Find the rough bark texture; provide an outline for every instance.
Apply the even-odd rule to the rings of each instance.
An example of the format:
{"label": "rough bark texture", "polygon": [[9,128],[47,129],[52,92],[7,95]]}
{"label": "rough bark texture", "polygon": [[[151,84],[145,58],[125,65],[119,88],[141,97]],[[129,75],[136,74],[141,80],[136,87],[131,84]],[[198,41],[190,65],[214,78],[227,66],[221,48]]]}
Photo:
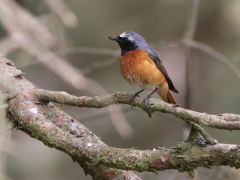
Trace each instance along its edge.
{"label": "rough bark texture", "polygon": [[96,146],[107,147],[100,139],[89,130],[67,114],[52,105],[48,103],[41,102],[31,93],[35,88],[32,84],[23,77],[23,73],[15,68],[12,61],[7,60],[4,56],[0,56],[0,91],[4,93],[5,99],[9,105],[7,112],[9,120],[15,124],[15,127],[25,132],[32,137],[41,141],[47,146],[56,148],[70,155],[74,161],[78,162],[84,170],[86,174],[90,174],[93,178],[98,180],[103,179],[113,179],[117,178],[122,179],[132,179],[136,180],[140,179],[133,171],[126,171],[109,168],[99,163],[95,163],[88,158],[88,155],[92,152],[88,149],[92,149]]}
{"label": "rough bark texture", "polygon": [[[119,92],[103,97],[85,97],[87,96],[78,97],[70,95],[64,92],[56,92],[37,89],[28,81],[23,77],[23,73],[15,68],[12,62],[1,56],[0,59],[0,89],[9,105],[7,112],[9,120],[15,124],[15,127],[25,132],[32,137],[41,141],[47,146],[55,148],[68,154],[73,160],[78,162],[84,170],[86,174],[90,174],[95,179],[140,179],[134,172],[129,170],[157,172],[168,169],[177,169],[182,172],[187,171],[191,177],[194,177],[194,170],[198,167],[205,167],[225,165],[238,168],[240,167],[240,149],[238,145],[224,144],[207,145],[203,146],[195,139],[198,135],[194,137],[190,136],[188,140],[179,144],[171,149],[162,148],[150,150],[120,149],[108,146],[89,130],[64,112],[52,105],[51,101],[80,107],[100,108],[114,104],[128,104],[131,97],[129,94]],[[240,116],[235,114],[212,115],[196,112],[178,107],[174,107],[169,104],[156,99],[151,99],[151,104],[144,108],[141,102],[142,98],[137,98],[133,105],[144,109],[149,114],[155,111],[159,111],[172,114],[184,120],[195,124],[198,131],[201,132],[200,124],[215,128],[232,130],[240,128]]]}

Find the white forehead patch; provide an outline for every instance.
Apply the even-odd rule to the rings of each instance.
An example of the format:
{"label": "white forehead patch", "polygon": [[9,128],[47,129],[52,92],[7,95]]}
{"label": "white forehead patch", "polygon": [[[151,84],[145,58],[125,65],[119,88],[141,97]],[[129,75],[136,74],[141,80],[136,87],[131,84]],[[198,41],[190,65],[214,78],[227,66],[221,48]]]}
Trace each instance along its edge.
{"label": "white forehead patch", "polygon": [[125,32],[124,32],[118,36],[120,36],[120,37],[124,38],[125,37],[129,39],[127,40],[133,41],[135,39],[133,37],[129,35]]}
{"label": "white forehead patch", "polygon": [[120,33],[120,37],[122,37],[122,38],[126,36],[126,33],[124,31],[121,35]]}

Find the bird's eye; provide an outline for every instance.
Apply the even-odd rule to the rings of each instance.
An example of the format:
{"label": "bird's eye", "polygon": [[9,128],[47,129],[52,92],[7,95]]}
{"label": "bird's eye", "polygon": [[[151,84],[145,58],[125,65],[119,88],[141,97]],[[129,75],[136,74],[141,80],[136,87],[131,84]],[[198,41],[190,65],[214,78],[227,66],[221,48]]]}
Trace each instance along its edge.
{"label": "bird's eye", "polygon": [[120,40],[124,42],[125,41],[129,41],[128,37],[123,37],[119,36],[119,39],[122,39]]}
{"label": "bird's eye", "polygon": [[132,43],[133,43],[133,39],[129,36],[118,36],[118,38],[121,42],[126,44],[127,42],[127,44]]}

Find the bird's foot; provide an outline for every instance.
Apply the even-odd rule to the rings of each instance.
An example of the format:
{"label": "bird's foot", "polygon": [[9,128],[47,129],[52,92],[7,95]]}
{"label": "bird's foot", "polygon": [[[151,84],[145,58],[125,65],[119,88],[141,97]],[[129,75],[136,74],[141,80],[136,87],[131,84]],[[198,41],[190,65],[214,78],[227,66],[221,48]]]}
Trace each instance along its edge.
{"label": "bird's foot", "polygon": [[144,106],[144,108],[146,108],[146,104],[149,104],[149,100],[154,93],[158,90],[158,87],[157,87],[145,98],[144,99],[142,102]]}
{"label": "bird's foot", "polygon": [[145,90],[141,90],[139,91],[133,95],[132,96],[130,100],[130,104],[132,109],[133,109],[133,104],[135,99],[139,94],[140,93]]}
{"label": "bird's foot", "polygon": [[179,107],[181,105],[179,104],[173,104],[172,107]]}
{"label": "bird's foot", "polygon": [[151,96],[147,96],[147,97],[143,99],[142,103],[144,106],[145,109],[146,107],[146,105],[149,104],[149,100]]}
{"label": "bird's foot", "polygon": [[135,100],[135,98],[139,95],[137,93],[133,95],[132,96],[130,100],[130,104],[132,109],[133,109],[133,104]]}

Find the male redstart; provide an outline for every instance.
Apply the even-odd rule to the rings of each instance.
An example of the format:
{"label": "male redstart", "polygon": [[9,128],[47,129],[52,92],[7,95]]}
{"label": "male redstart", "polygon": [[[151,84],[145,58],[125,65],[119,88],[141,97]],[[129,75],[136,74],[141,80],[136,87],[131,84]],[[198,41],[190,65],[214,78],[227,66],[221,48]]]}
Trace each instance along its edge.
{"label": "male redstart", "polygon": [[142,89],[133,95],[130,101],[131,107],[135,99],[142,91],[147,90],[152,90],[152,92],[142,101],[145,106],[148,101],[149,103],[149,99],[156,91],[162,99],[166,102],[170,103],[174,105],[178,105],[175,100],[169,90],[170,90],[176,93],[179,93],[173,84],[165,68],[162,63],[158,54],[152,47],[148,45],[144,38],[137,33],[132,31],[126,31],[118,36],[112,36],[108,37],[109,39],[117,42],[121,49],[120,62],[120,69],[123,76],[129,83],[133,85],[138,85]]}

